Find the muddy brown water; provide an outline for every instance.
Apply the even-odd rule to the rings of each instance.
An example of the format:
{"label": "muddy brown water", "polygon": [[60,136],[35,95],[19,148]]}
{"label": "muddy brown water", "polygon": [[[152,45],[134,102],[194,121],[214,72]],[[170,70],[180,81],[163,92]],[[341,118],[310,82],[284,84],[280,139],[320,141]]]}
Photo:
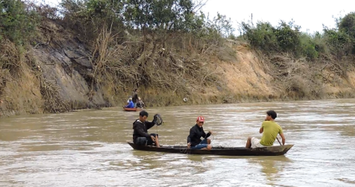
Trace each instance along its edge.
{"label": "muddy brown water", "polygon": [[154,113],[159,113],[165,121],[163,125],[149,130],[160,134],[160,142],[164,145],[186,145],[186,137],[190,127],[194,125],[197,116],[202,115],[206,117],[205,130],[213,131],[211,138],[213,145],[222,146],[244,146],[247,136],[260,136],[258,131],[267,109],[275,109],[279,115],[276,121],[283,127],[287,144],[295,145],[285,156],[257,157],[241,157],[175,154],[135,151],[126,142],[132,139],[132,124],[139,112],[125,112],[118,108],[106,108],[102,110],[84,110],[70,113],[18,116],[0,119],[0,186],[189,186],[333,186],[355,186],[355,99],[341,99],[336,100],[229,104],[148,108],[150,121]]}

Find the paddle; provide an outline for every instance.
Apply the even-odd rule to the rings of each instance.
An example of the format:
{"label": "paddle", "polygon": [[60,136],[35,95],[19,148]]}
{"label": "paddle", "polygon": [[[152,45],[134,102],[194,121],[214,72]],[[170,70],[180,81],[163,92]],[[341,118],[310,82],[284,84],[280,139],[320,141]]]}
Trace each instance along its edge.
{"label": "paddle", "polygon": [[282,145],[279,139],[278,138],[277,136],[276,138],[277,140],[281,146],[282,146]]}

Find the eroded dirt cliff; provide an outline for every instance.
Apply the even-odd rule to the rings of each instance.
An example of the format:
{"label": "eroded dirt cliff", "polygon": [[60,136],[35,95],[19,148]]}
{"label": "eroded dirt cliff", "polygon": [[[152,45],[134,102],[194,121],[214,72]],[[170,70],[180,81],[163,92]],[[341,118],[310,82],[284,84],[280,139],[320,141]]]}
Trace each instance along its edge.
{"label": "eroded dirt cliff", "polygon": [[[27,62],[21,64],[20,71],[15,73],[2,69],[1,114],[6,115],[51,112],[63,112],[85,108],[96,108],[112,106],[123,106],[134,88],[139,88],[139,94],[148,106],[159,106],[193,104],[242,102],[299,99],[317,99],[347,97],[355,97],[355,73],[354,68],[349,66],[345,69],[336,62],[329,60],[310,63],[303,59],[294,59],[284,54],[276,56],[266,56],[257,51],[251,49],[247,43],[226,40],[225,45],[234,54],[226,53],[231,56],[220,58],[221,54],[200,52],[189,49],[192,53],[182,55],[171,48],[164,48],[153,43],[151,53],[138,56],[138,61],[145,56],[158,59],[166,56],[166,60],[149,63],[145,62],[130,67],[129,71],[144,72],[144,70],[136,71],[143,66],[153,66],[153,71],[159,78],[157,82],[170,79],[166,87],[150,85],[136,85],[131,81],[126,84],[113,82],[115,80],[97,80],[94,59],[98,58],[97,53],[93,53],[93,47],[83,43],[78,36],[64,28],[61,24],[54,22],[49,22],[42,27],[36,45],[31,46],[29,50],[19,56],[17,60]],[[109,48],[118,53],[114,58],[118,58],[129,52],[127,47],[121,45]],[[10,50],[11,43],[2,44],[2,49],[9,50],[9,58],[15,54],[16,49]],[[168,77],[158,71],[163,71],[167,74],[177,74],[174,78]],[[125,79],[141,79],[139,73]],[[102,84],[106,81],[110,81],[110,84]],[[174,81],[179,86],[173,86]],[[185,44],[191,48],[190,43]],[[192,76],[200,73],[200,76]],[[224,48],[219,51],[223,53]],[[188,71],[193,71],[189,75]]]}

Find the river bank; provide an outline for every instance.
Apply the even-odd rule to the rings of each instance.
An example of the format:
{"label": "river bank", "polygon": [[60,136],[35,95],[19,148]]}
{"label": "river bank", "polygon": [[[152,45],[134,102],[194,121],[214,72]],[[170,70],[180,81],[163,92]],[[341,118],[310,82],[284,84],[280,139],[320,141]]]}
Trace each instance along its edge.
{"label": "river bank", "polygon": [[[355,69],[345,62],[322,58],[312,63],[303,58],[296,59],[284,53],[267,55],[251,47],[248,43],[240,39],[233,40],[229,39],[218,40],[220,44],[214,46],[202,45],[188,35],[174,35],[163,42],[153,40],[154,35],[147,35],[146,39],[138,44],[114,43],[114,37],[104,29],[94,46],[82,41],[77,33],[66,27],[62,20],[47,20],[40,28],[36,45],[31,45],[24,49],[7,40],[0,45],[3,54],[2,59],[6,59],[15,64],[12,69],[2,69],[1,74],[1,116],[5,116],[26,114],[67,112],[78,109],[123,106],[135,87],[139,89],[139,95],[148,107],[161,106],[194,105],[216,103],[254,102],[265,101],[298,100],[340,98],[355,98]],[[142,42],[143,48],[138,48]]]}

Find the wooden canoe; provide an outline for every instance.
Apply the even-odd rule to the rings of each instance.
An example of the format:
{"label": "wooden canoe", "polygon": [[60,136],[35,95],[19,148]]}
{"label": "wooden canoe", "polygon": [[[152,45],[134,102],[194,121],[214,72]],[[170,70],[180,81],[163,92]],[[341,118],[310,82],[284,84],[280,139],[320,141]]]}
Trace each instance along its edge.
{"label": "wooden canoe", "polygon": [[123,110],[126,111],[139,111],[142,109],[140,108],[124,108],[123,106]]}
{"label": "wooden canoe", "polygon": [[274,156],[283,155],[287,153],[293,146],[294,145],[273,146],[251,149],[243,147],[212,147],[212,150],[203,150],[189,149],[188,150],[186,146],[166,146],[166,145],[159,147],[138,145],[131,142],[127,142],[133,149],[138,150],[146,151],[161,152],[172,153],[193,154],[216,155],[239,156]]}

